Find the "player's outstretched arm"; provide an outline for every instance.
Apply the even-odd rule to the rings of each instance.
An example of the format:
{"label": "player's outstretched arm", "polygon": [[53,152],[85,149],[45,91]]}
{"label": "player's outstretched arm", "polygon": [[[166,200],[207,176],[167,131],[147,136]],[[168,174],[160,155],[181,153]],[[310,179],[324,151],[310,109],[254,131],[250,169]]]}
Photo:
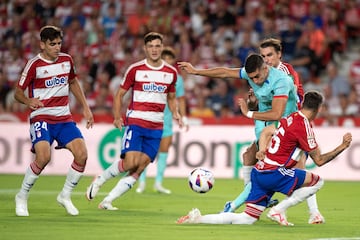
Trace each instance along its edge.
{"label": "player's outstretched arm", "polygon": [[352,140],[352,136],[351,133],[347,133],[343,136],[343,140],[341,144],[331,151],[327,152],[328,153],[321,154],[319,148],[316,149],[310,152],[309,153],[309,154],[315,163],[316,165],[321,166],[331,161],[335,158],[346,149],[350,146]]}
{"label": "player's outstretched arm", "polygon": [[190,74],[197,75],[206,76],[204,77],[223,78],[240,78],[239,72],[241,68],[234,68],[218,67],[206,69],[197,69],[193,67],[190,63],[186,62],[178,62],[178,64],[179,68],[185,71]]}

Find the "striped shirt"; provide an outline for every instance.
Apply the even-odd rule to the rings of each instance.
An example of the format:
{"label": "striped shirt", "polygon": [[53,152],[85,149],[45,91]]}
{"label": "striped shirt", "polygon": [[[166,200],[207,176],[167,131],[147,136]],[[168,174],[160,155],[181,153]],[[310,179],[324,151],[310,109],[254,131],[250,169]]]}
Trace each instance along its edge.
{"label": "striped shirt", "polygon": [[171,92],[175,93],[175,86],[177,79],[177,70],[172,66],[163,61],[163,64],[159,67],[153,67],[149,65],[145,59],[131,65],[126,71],[121,87],[126,90],[132,89],[132,98],[127,110],[125,124],[128,125],[137,125],[145,128],[154,129],[163,129],[164,114],[164,110],[167,103],[167,95]]}
{"label": "striped shirt", "polygon": [[310,152],[318,147],[313,130],[312,126],[309,120],[299,111],[292,114],[287,117],[280,120],[279,126],[276,132],[273,136],[270,142],[270,146],[266,149],[266,156],[264,160],[258,162],[255,167],[261,171],[268,170],[272,170],[279,167],[291,168],[295,166],[297,162],[300,158],[302,152]]}
{"label": "striped shirt", "polygon": [[43,58],[39,54],[28,61],[23,71],[17,86],[23,90],[28,89],[28,94],[29,98],[38,98],[44,105],[44,107],[33,110],[30,115],[30,124],[39,121],[45,121],[49,123],[54,123],[69,122],[73,121],[70,110],[69,103],[69,83],[72,81],[76,81],[76,76],[73,61],[70,55],[61,52],[55,61],[50,61]]}

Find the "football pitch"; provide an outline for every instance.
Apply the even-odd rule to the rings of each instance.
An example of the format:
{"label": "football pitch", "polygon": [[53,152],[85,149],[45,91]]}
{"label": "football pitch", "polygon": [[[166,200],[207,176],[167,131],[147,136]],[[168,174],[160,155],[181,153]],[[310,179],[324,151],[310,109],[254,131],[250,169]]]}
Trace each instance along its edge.
{"label": "football pitch", "polygon": [[[75,239],[108,239],[137,240],[143,239],[166,240],[202,240],[207,239],[225,240],[241,239],[268,240],[343,239],[360,239],[360,182],[342,182],[326,181],[324,187],[318,192],[317,197],[320,209],[326,220],[326,224],[318,225],[311,225],[307,223],[309,217],[306,202],[289,209],[287,215],[289,221],[296,225],[292,227],[280,226],[266,218],[266,211],[255,225],[179,225],[174,222],[194,207],[200,208],[202,214],[217,213],[222,209],[225,202],[234,198],[243,188],[243,181],[234,179],[216,179],[214,187],[211,191],[205,194],[199,194],[191,191],[185,178],[166,178],[164,185],[172,190],[172,195],[164,195],[152,192],[153,178],[147,178],[147,190],[142,194],[137,194],[134,189],[112,203],[120,209],[116,211],[107,211],[98,209],[97,205],[105,195],[116,183],[118,178],[109,181],[102,187],[97,197],[91,203],[85,199],[85,191],[93,177],[83,177],[74,192],[72,199],[80,212],[79,216],[70,216],[66,214],[65,209],[59,206],[56,201],[57,194],[62,188],[65,176],[40,176],[30,194],[28,205],[30,217],[16,217],[14,197],[20,186],[23,176],[19,175],[0,175],[0,240],[33,239],[41,240],[46,239],[54,240]],[[280,200],[284,198],[281,194],[274,196]],[[243,210],[242,206],[239,211]]]}

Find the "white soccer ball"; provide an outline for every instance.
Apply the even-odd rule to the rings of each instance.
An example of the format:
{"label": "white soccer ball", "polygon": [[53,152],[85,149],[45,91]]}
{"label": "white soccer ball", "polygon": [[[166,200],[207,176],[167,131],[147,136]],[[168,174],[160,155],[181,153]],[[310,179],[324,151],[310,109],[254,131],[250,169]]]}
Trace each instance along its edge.
{"label": "white soccer ball", "polygon": [[212,189],[213,186],[215,182],[215,180],[214,176],[212,172],[204,168],[194,168],[190,173],[188,179],[190,188],[195,192],[200,193],[205,193]]}

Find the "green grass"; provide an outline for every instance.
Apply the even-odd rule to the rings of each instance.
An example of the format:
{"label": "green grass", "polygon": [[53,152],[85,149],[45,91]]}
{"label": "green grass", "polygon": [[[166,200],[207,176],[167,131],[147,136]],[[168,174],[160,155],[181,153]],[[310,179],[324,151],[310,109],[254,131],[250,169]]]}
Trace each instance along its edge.
{"label": "green grass", "polygon": [[[251,226],[245,225],[175,225],[176,218],[186,214],[192,207],[198,207],[203,214],[220,212],[225,201],[233,199],[242,189],[243,185],[242,181],[231,179],[217,179],[214,188],[208,194],[198,194],[191,191],[188,187],[186,179],[169,178],[165,180],[165,185],[173,190],[173,195],[162,195],[152,192],[153,179],[149,178],[147,191],[140,195],[135,193],[134,189],[115,201],[113,205],[119,207],[120,211],[106,211],[97,209],[97,205],[105,195],[116,183],[118,179],[113,179],[105,184],[94,201],[88,202],[84,196],[87,185],[91,182],[92,178],[84,177],[79,184],[73,195],[73,201],[80,211],[80,215],[75,217],[67,215],[64,209],[57,204],[56,199],[57,193],[62,189],[65,176],[41,176],[31,191],[28,205],[30,217],[16,217],[14,209],[14,197],[21,184],[23,176],[13,175],[0,175],[0,239],[4,240],[11,239],[48,239],[52,240],[75,239],[130,239],[183,240],[212,239],[216,240],[239,239],[260,239],[269,240],[294,239],[342,238],[360,239],[360,211],[359,196],[360,182],[335,182],[327,181],[317,196],[320,209],[326,220],[326,224],[318,225],[307,225],[308,217],[306,202],[292,208],[288,212],[288,220],[294,223],[295,227],[282,227],[267,219],[264,214],[258,222]],[[283,195],[276,195],[277,198],[282,199]]]}

